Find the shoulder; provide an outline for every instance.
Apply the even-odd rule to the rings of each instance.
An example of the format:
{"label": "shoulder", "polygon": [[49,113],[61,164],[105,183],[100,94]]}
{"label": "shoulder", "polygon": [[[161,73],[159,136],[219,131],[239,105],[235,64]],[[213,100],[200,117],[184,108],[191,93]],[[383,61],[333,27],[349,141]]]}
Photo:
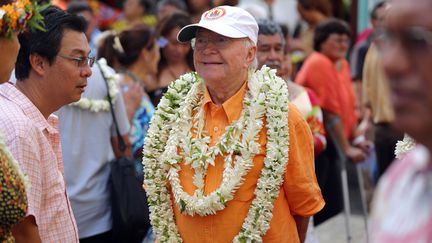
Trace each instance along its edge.
{"label": "shoulder", "polygon": [[303,65],[309,66],[313,66],[315,67],[320,66],[320,68],[332,66],[332,62],[324,55],[318,52],[314,52],[305,60],[305,64]]}
{"label": "shoulder", "polygon": [[33,121],[27,117],[18,105],[10,101],[0,97],[0,114],[2,114],[0,117],[0,127],[5,137],[9,139],[13,139],[18,137],[23,138],[29,137],[30,135],[34,133],[37,128]]}

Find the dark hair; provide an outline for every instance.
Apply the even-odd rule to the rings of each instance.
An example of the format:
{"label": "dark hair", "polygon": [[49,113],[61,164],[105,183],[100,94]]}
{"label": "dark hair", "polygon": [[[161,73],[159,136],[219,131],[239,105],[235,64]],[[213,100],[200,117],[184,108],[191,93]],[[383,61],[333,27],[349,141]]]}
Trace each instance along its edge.
{"label": "dark hair", "polygon": [[[176,28],[177,27],[181,29],[182,28],[187,25],[192,24],[192,22],[189,16],[183,13],[179,12],[180,13],[175,13],[162,19],[162,20],[158,26],[158,30],[159,36],[164,37],[168,36],[172,30]],[[158,66],[159,70],[162,70],[167,65],[166,60],[162,52],[164,48],[160,48],[160,60]],[[194,70],[193,59],[193,54],[192,50],[190,50],[186,57],[188,66],[192,70]]]}
{"label": "dark hair", "polygon": [[139,0],[139,5],[143,8],[145,13],[149,13],[153,11],[153,1],[149,0]]}
{"label": "dark hair", "polygon": [[378,2],[373,8],[370,14],[370,18],[372,19],[376,19],[377,18],[376,14],[379,9],[383,7],[385,7],[386,3],[387,2],[381,1],[383,2]]}
{"label": "dark hair", "polygon": [[0,0],[0,6],[6,5],[9,4],[13,2],[13,0]]}
{"label": "dark hair", "polygon": [[162,7],[165,6],[173,6],[182,11],[187,12],[187,8],[186,4],[182,1],[176,0],[160,0],[157,4],[157,11],[159,12]]}
{"label": "dark hair", "polygon": [[[98,49],[99,57],[103,57],[107,59],[108,65],[112,66],[115,59],[123,66],[128,67],[136,62],[141,52],[144,48],[149,50],[153,48],[155,41],[154,31],[148,27],[144,25],[137,25],[132,28],[123,31],[117,35],[113,33],[108,34],[102,41],[102,43]],[[116,45],[116,38],[118,38],[118,42]]]}
{"label": "dark hair", "polygon": [[330,0],[299,0],[297,1],[304,9],[309,10],[316,10],[325,15],[326,16],[331,16],[332,14],[332,7],[331,2],[328,1]]}
{"label": "dark hair", "polygon": [[321,47],[321,44],[326,41],[331,34],[345,34],[349,36],[350,37],[351,36],[351,32],[350,28],[346,22],[338,19],[332,18],[330,19],[325,21],[319,24],[316,28],[314,34],[314,50],[319,51],[320,51]]}
{"label": "dark hair", "polygon": [[18,81],[28,78],[31,68],[29,57],[32,54],[37,54],[47,59],[50,65],[52,64],[58,54],[63,36],[65,30],[71,30],[84,33],[87,27],[87,24],[83,17],[78,16],[67,13],[59,8],[57,7],[51,6],[41,12],[41,14],[44,18],[44,20],[46,31],[37,30],[20,33],[18,37],[20,44],[20,48],[15,67],[15,75]]}
{"label": "dark hair", "polygon": [[258,35],[273,35],[278,34],[281,38],[284,43],[284,39],[285,41],[284,35],[280,26],[280,25],[275,22],[268,19],[260,19],[257,21],[259,29]]}
{"label": "dark hair", "polygon": [[87,2],[82,1],[78,1],[74,0],[75,1],[71,1],[68,5],[68,7],[66,11],[71,14],[77,15],[78,13],[86,11],[90,12],[93,16],[93,11],[92,9]]}
{"label": "dark hair", "polygon": [[110,67],[114,68],[114,64],[116,61],[117,57],[115,49],[113,48],[114,40],[115,36],[116,38],[116,33],[112,31],[106,31],[101,34],[101,35],[98,41],[97,48],[97,59],[104,58],[106,59],[107,63]]}

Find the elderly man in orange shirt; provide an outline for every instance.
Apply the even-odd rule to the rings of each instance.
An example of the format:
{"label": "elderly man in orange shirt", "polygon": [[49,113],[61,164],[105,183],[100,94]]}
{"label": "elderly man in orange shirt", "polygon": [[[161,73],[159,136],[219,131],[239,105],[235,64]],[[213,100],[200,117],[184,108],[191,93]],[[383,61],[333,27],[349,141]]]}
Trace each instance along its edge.
{"label": "elderly man in orange shirt", "polygon": [[235,7],[221,6],[204,12],[199,23],[186,26],[178,33],[178,41],[183,42],[191,41],[194,51],[194,62],[197,72],[185,74],[171,84],[154,115],[145,143],[143,163],[145,167],[144,187],[147,191],[153,229],[159,242],[303,242],[309,218],[323,208],[324,204],[314,171],[313,156],[313,140],[308,126],[297,109],[289,103],[287,87],[284,81],[275,75],[277,71],[264,67],[256,72],[256,49],[258,26],[254,18],[244,10]]}

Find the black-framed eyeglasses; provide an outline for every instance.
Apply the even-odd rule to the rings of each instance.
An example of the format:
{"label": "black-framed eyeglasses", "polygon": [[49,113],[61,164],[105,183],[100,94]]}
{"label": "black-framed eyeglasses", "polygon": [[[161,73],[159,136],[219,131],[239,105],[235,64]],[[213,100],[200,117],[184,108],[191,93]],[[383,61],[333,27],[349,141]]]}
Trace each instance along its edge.
{"label": "black-framed eyeglasses", "polygon": [[59,54],[57,55],[59,56],[66,59],[70,60],[75,61],[78,67],[83,67],[87,66],[92,67],[95,61],[95,57],[90,56],[86,57],[76,57]]}

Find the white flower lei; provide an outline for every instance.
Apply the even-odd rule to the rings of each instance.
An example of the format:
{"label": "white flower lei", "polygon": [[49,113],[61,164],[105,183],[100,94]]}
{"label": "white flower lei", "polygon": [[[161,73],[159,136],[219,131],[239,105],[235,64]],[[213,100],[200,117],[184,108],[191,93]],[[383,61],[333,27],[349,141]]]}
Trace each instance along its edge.
{"label": "white flower lei", "polygon": [[395,156],[397,159],[401,159],[404,155],[414,148],[416,144],[415,140],[410,137],[409,135],[405,134],[403,139],[402,141],[398,141],[395,148]]}
{"label": "white flower lei", "polygon": [[[119,92],[118,88],[118,84],[120,79],[120,76],[112,71],[107,64],[106,59],[102,58],[96,61],[100,64],[99,66],[101,71],[105,77],[108,84],[109,89],[108,91],[112,101],[112,103],[115,103],[117,96]],[[99,100],[82,97],[79,101],[70,104],[70,106],[74,106],[78,107],[82,109],[89,110],[92,112],[98,112],[102,111],[105,112],[110,111],[110,104],[107,98]]]}
{"label": "white flower lei", "polygon": [[[253,201],[239,233],[232,242],[240,242],[253,241],[260,242],[269,228],[272,216],[273,204],[279,193],[288,160],[289,133],[288,128],[288,93],[285,82],[275,75],[275,70],[270,70],[267,66],[252,74],[248,82],[248,91],[245,97],[244,108],[239,120],[228,127],[215,146],[208,148],[209,138],[203,134],[203,118],[202,103],[203,97],[199,95],[203,88],[202,80],[194,72],[184,75],[171,84],[152,120],[145,143],[143,160],[145,177],[144,184],[147,193],[153,228],[160,242],[182,242],[181,238],[176,227],[168,183],[170,182],[177,206],[183,212],[190,214],[209,215],[225,208],[225,204],[232,199],[236,190],[242,183],[242,178],[250,169],[253,157],[259,150],[259,145],[255,141],[258,133],[262,127],[262,118],[264,111],[267,119],[267,137],[266,156],[260,178],[258,180]],[[203,178],[208,165],[217,154],[228,154],[225,160],[223,178],[220,188],[206,196],[202,195]],[[199,186],[192,197],[182,190],[178,177],[179,164],[185,156],[185,163],[191,163],[195,171],[194,184]],[[233,168],[231,165],[233,152],[240,152],[242,156],[237,156]],[[184,152],[180,155],[177,154],[177,146]],[[196,110],[194,118],[196,122],[192,122],[192,112]],[[195,132],[196,138],[192,138],[191,129]],[[233,177],[233,175],[240,172],[242,176]],[[200,102],[196,101],[201,98]]]}

